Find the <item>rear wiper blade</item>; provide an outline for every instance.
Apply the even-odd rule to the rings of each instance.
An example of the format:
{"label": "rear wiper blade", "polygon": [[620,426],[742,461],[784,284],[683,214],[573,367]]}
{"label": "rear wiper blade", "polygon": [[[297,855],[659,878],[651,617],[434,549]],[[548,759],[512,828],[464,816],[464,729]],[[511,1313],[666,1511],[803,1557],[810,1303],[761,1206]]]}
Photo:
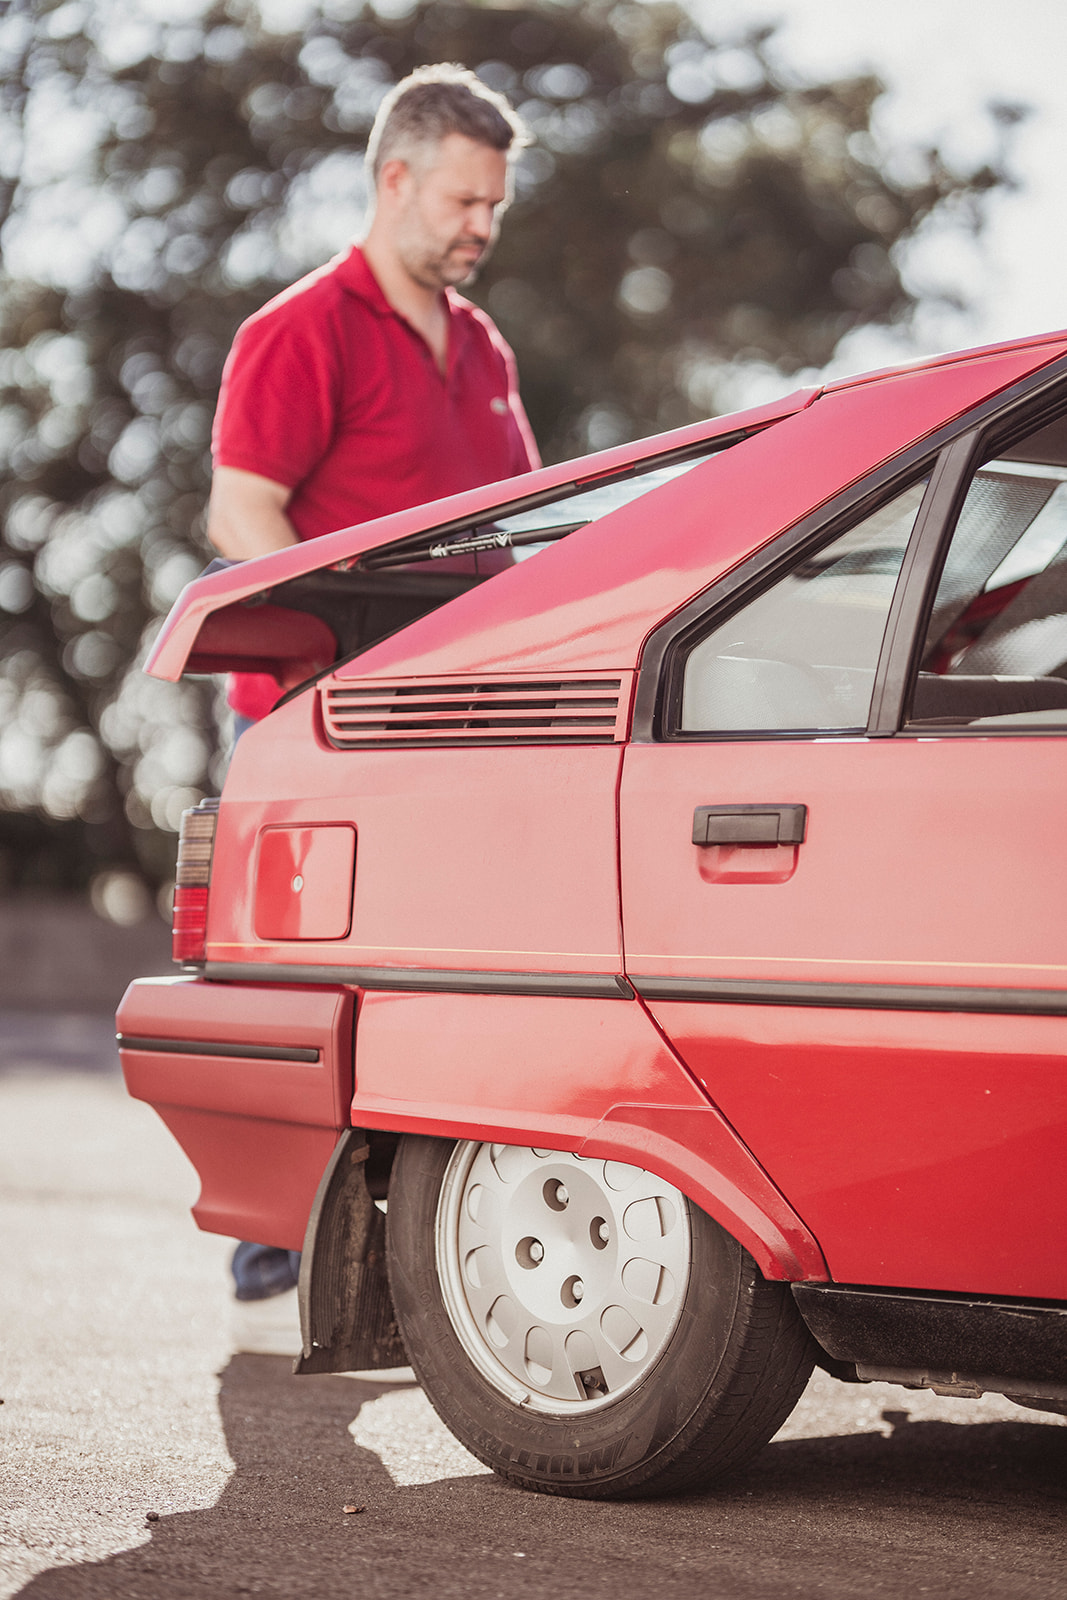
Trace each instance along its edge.
{"label": "rear wiper blade", "polygon": [[543,528],[514,531],[489,527],[456,536],[408,546],[401,550],[394,548],[364,556],[358,564],[363,570],[371,571],[408,565],[417,562],[490,552],[502,549],[556,541],[588,525],[590,518],[567,524],[554,524]]}

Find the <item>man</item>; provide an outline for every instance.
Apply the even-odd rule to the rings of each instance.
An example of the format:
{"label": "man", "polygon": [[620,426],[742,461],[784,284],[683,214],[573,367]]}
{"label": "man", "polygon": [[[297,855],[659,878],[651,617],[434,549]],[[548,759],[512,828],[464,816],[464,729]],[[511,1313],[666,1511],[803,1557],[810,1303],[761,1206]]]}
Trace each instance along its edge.
{"label": "man", "polygon": [[[214,468],[207,534],[221,555],[241,559],[527,470],[537,464],[536,447],[518,397],[513,356],[488,317],[454,293],[454,286],[471,278],[491,247],[511,191],[511,156],[525,141],[520,122],[505,101],[460,67],[438,65],[419,69],[386,96],[370,135],[367,157],[375,188],[375,211],[365,241],[270,301],[239,329],[223,377],[213,436]],[[231,687],[231,705],[241,718],[261,718],[280,694],[275,680],[245,674]]]}
{"label": "man", "polygon": [[[521,124],[505,100],[461,67],[440,65],[418,69],[385,97],[370,136],[366,157],[375,189],[375,210],[365,241],[268,302],[239,329],[224,372],[213,434],[214,471],[207,534],[222,555],[241,560],[537,466],[536,447],[517,393],[513,356],[488,317],[454,292],[454,286],[471,278],[491,247],[511,193],[511,159],[526,141]],[[244,1315],[237,1340],[243,1349],[289,1351],[298,1254],[244,1242],[234,1254],[234,1274]],[[230,696],[238,732],[270,711],[283,687],[270,675],[240,674],[231,679]]]}

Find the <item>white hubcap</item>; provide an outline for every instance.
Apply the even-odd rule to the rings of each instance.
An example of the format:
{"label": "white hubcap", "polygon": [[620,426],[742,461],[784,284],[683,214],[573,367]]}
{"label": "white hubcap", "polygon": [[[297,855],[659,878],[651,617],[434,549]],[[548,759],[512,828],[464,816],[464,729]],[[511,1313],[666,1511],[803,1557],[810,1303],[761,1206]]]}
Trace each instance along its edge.
{"label": "white hubcap", "polygon": [[475,1366],[505,1397],[539,1411],[569,1414],[603,1405],[636,1386],[658,1361],[675,1327],[685,1299],[690,1267],[690,1231],[687,1204],[679,1191],[638,1167],[540,1149],[470,1142],[458,1145],[446,1172],[438,1208],[436,1245],[438,1272],[451,1322]]}

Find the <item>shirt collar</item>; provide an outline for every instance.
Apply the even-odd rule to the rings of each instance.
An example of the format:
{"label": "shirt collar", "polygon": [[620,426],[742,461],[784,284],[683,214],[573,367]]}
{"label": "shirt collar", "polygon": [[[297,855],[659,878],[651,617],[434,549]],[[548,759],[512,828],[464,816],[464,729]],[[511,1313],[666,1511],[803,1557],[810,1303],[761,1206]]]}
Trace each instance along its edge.
{"label": "shirt collar", "polygon": [[[393,316],[406,321],[387,299],[358,245],[353,245],[346,257],[340,259],[338,274],[344,288],[359,298],[381,317]],[[471,305],[452,288],[445,288],[445,298],[451,321],[450,342],[454,343],[457,350],[461,347],[457,341],[465,339]]]}
{"label": "shirt collar", "polygon": [[397,314],[387,299],[358,245],[353,245],[346,257],[341,258],[338,269],[338,276],[345,289],[354,294],[380,315],[388,316]]}

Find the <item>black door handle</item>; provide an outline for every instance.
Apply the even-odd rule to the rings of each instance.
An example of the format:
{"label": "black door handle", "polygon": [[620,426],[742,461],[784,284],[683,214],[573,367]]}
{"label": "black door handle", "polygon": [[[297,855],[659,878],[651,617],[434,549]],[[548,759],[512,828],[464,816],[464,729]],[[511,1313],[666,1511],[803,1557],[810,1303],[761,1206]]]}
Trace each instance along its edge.
{"label": "black door handle", "polygon": [[804,841],[806,830],[807,806],[802,804],[738,804],[696,807],[693,820],[693,843],[697,845],[742,844],[798,844]]}

